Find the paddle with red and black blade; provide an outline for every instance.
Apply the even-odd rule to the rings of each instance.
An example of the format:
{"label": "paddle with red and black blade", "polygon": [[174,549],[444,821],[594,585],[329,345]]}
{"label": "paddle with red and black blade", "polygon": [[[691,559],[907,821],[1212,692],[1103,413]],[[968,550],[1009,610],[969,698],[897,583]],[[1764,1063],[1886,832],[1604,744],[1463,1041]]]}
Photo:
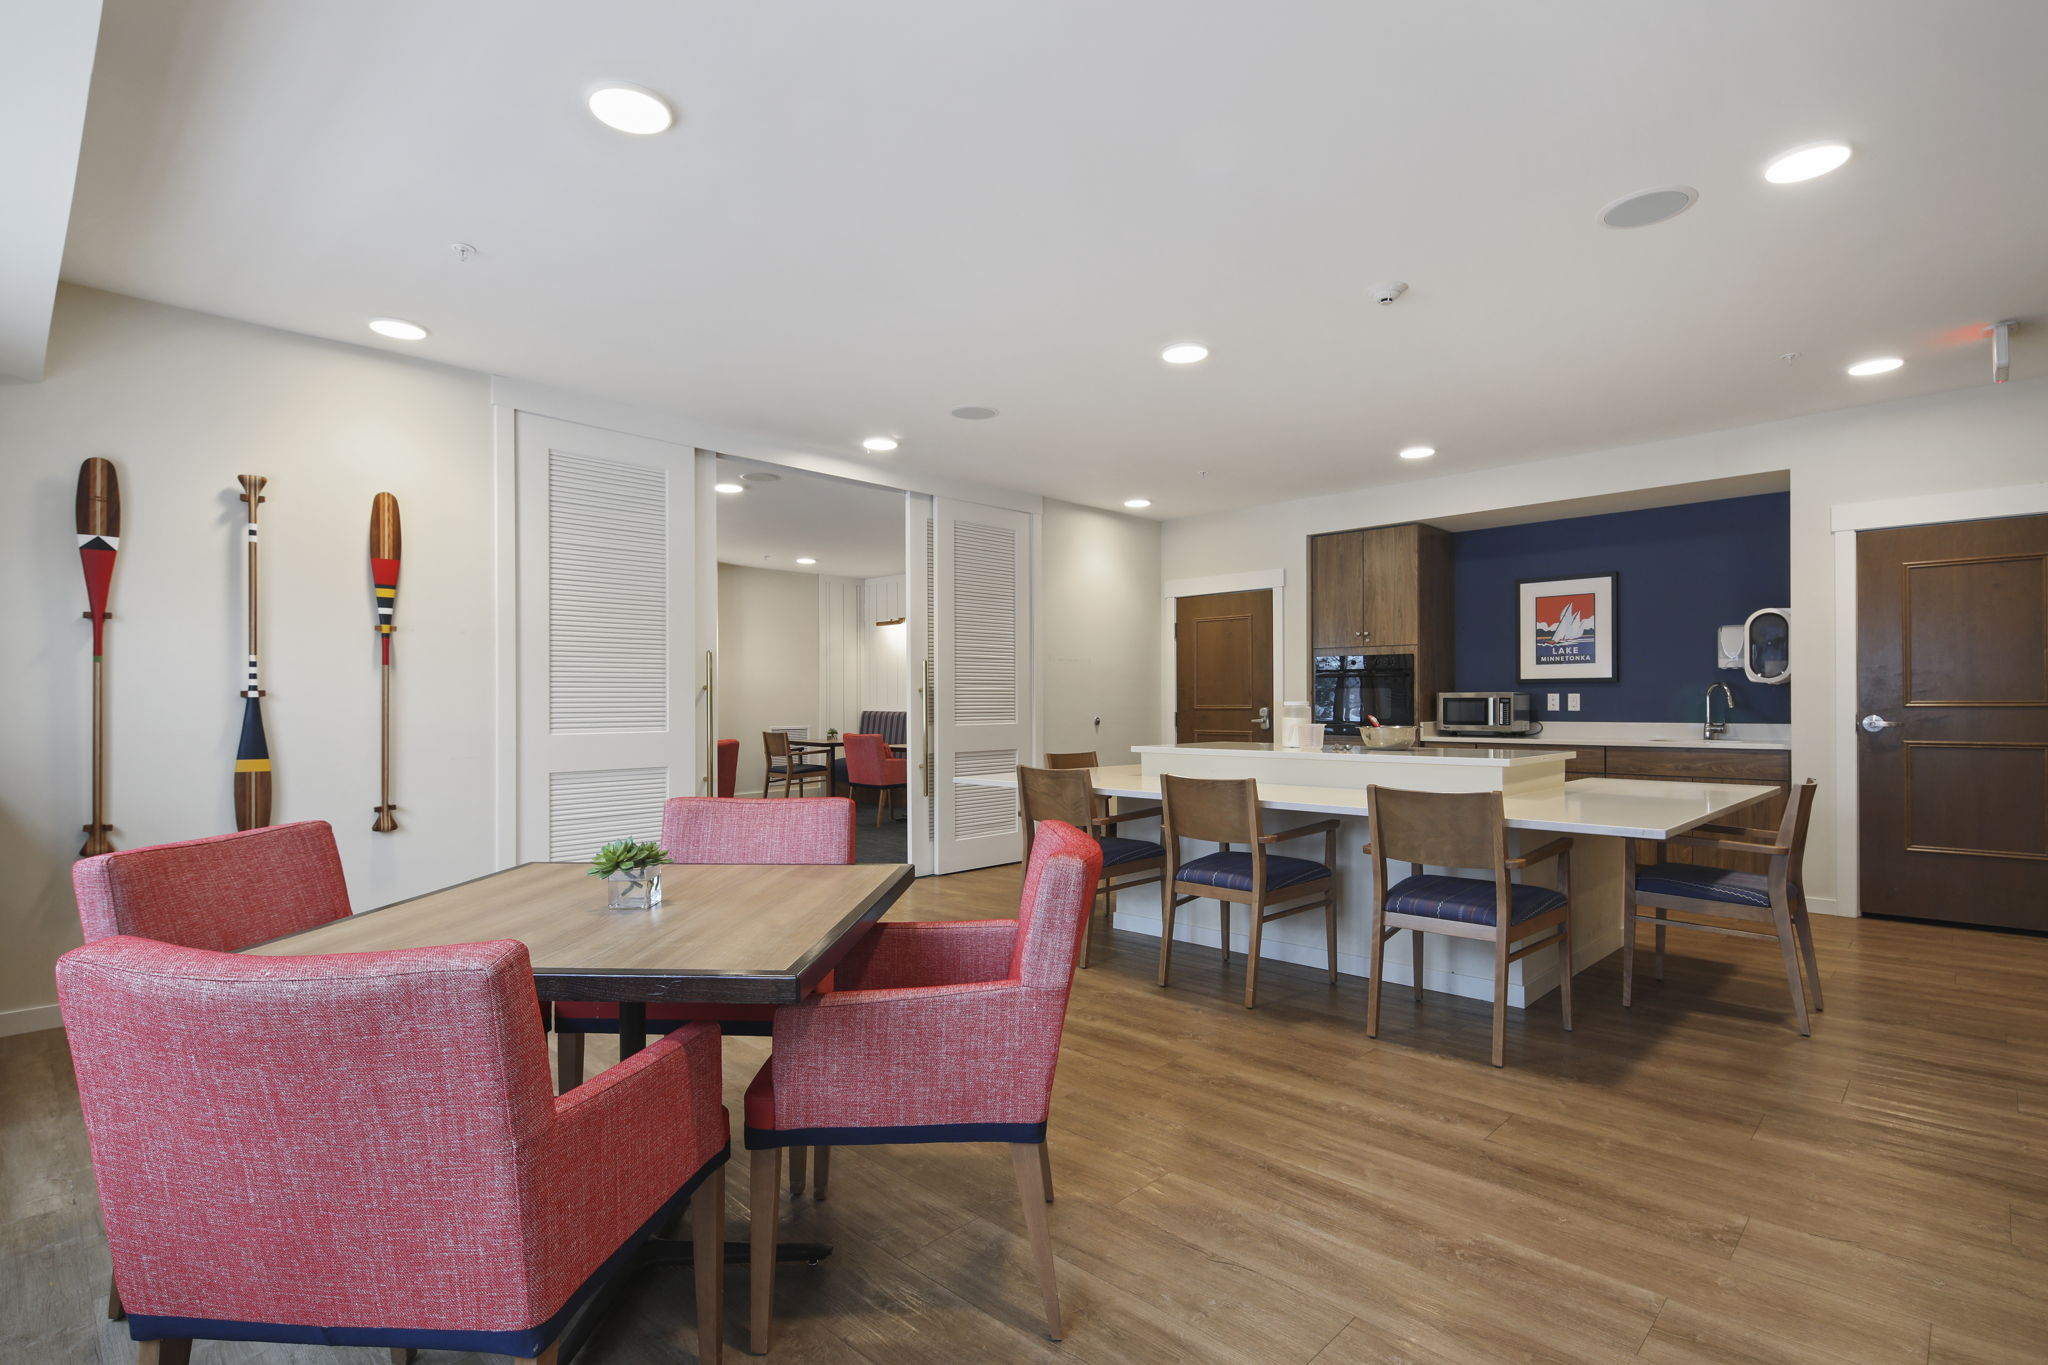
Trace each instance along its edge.
{"label": "paddle with red and black blade", "polygon": [[91,778],[91,817],[83,827],[86,838],[80,856],[95,856],[114,851],[104,810],[105,738],[104,653],[108,598],[120,536],[120,501],[117,471],[109,460],[95,456],[81,463],[76,488],[76,521],[77,543],[87,588],[88,609],[84,614],[92,625]]}

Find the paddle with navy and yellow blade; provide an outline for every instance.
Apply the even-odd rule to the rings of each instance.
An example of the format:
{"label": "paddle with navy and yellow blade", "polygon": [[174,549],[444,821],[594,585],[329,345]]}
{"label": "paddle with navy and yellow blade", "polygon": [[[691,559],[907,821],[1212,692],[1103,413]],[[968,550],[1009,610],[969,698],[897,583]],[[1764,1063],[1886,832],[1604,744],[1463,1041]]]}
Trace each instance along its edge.
{"label": "paddle with navy and yellow blade", "polygon": [[398,828],[391,793],[392,751],[391,732],[392,710],[392,646],[401,554],[400,508],[394,495],[382,491],[374,496],[370,515],[369,552],[375,626],[381,645],[380,804],[374,808],[376,819],[371,829],[376,832],[392,832]]}
{"label": "paddle with navy and yellow blade", "polygon": [[92,625],[91,775],[91,816],[83,828],[86,837],[80,856],[94,856],[114,851],[104,811],[105,735],[104,657],[108,599],[120,536],[120,502],[118,476],[112,462],[98,456],[81,462],[76,489],[76,537],[89,600],[85,615]]}
{"label": "paddle with navy and yellow blade", "polygon": [[270,825],[273,773],[262,716],[259,659],[259,585],[258,518],[266,477],[245,475],[238,477],[248,509],[247,524],[248,653],[245,689],[240,694],[244,699],[243,723],[234,766],[234,798],[236,825],[238,832]]}

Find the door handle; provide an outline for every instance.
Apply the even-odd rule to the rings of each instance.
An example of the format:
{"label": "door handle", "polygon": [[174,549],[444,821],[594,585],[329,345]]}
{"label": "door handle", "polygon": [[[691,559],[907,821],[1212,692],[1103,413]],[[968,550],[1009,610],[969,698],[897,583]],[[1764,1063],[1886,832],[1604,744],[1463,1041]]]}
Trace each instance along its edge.
{"label": "door handle", "polygon": [[1895,728],[1901,723],[1886,720],[1872,712],[1861,718],[1859,725],[1866,733],[1877,734],[1888,728]]}
{"label": "door handle", "polygon": [[1260,706],[1256,718],[1256,723],[1261,730],[1271,730],[1270,706]]}

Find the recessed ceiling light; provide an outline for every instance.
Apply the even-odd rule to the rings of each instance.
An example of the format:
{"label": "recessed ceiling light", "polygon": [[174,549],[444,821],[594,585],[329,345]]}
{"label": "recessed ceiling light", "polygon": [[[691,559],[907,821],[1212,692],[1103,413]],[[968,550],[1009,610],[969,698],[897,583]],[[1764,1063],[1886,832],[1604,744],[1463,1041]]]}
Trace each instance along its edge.
{"label": "recessed ceiling light", "polygon": [[627,84],[610,84],[592,91],[587,99],[590,112],[601,122],[616,130],[637,135],[650,135],[665,131],[675,123],[674,110],[664,98],[649,89]]}
{"label": "recessed ceiling light", "polygon": [[374,332],[387,338],[408,341],[417,341],[426,338],[429,334],[425,328],[415,323],[395,318],[376,318],[369,321],[367,325]]}
{"label": "recessed ceiling light", "polygon": [[986,420],[998,416],[998,410],[983,406],[964,406],[951,411],[951,415],[962,420]]}
{"label": "recessed ceiling light", "polygon": [[1424,445],[1418,445],[1401,449],[1398,453],[1400,458],[1407,460],[1420,460],[1430,458],[1436,454],[1436,448]]}
{"label": "recessed ceiling light", "polygon": [[1615,201],[1602,210],[1600,219],[1608,227],[1623,229],[1646,226],[1667,221],[1688,209],[1698,198],[1697,190],[1686,186],[1671,186],[1632,194]]}
{"label": "recessed ceiling light", "polygon": [[1195,343],[1176,343],[1165,348],[1161,354],[1161,359],[1170,364],[1182,365],[1200,362],[1209,355],[1208,347]]}
{"label": "recessed ceiling light", "polygon": [[1148,508],[1152,505],[1150,499],[1140,498],[1124,499],[1123,506],[1130,509],[1143,509]]}
{"label": "recessed ceiling light", "polygon": [[714,485],[715,491],[722,494],[738,494],[746,491],[742,483],[720,482]]}
{"label": "recessed ceiling light", "polygon": [[795,564],[806,566],[815,565],[817,560],[811,557],[800,557],[795,560]]}
{"label": "recessed ceiling light", "polygon": [[1795,148],[1780,154],[1765,166],[1764,175],[1767,181],[1781,184],[1802,182],[1828,173],[1844,165],[1853,153],[1849,144],[1838,142],[1819,142]]}
{"label": "recessed ceiling light", "polygon": [[1857,377],[1867,377],[1887,373],[1902,367],[1905,361],[1898,357],[1876,357],[1852,364],[1847,367],[1847,374]]}
{"label": "recessed ceiling light", "polygon": [[899,444],[897,440],[886,436],[876,436],[864,439],[862,443],[865,450],[876,453],[885,453],[897,449]]}

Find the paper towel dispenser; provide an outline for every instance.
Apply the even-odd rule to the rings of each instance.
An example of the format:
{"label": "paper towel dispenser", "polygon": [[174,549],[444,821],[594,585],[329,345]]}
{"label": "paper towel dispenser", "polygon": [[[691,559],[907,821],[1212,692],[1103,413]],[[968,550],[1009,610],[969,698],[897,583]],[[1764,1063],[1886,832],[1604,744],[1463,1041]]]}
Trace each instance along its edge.
{"label": "paper towel dispenser", "polygon": [[1744,629],[1746,645],[1743,667],[1747,680],[1766,685],[1784,685],[1789,683],[1789,608],[1762,608],[1748,616]]}

